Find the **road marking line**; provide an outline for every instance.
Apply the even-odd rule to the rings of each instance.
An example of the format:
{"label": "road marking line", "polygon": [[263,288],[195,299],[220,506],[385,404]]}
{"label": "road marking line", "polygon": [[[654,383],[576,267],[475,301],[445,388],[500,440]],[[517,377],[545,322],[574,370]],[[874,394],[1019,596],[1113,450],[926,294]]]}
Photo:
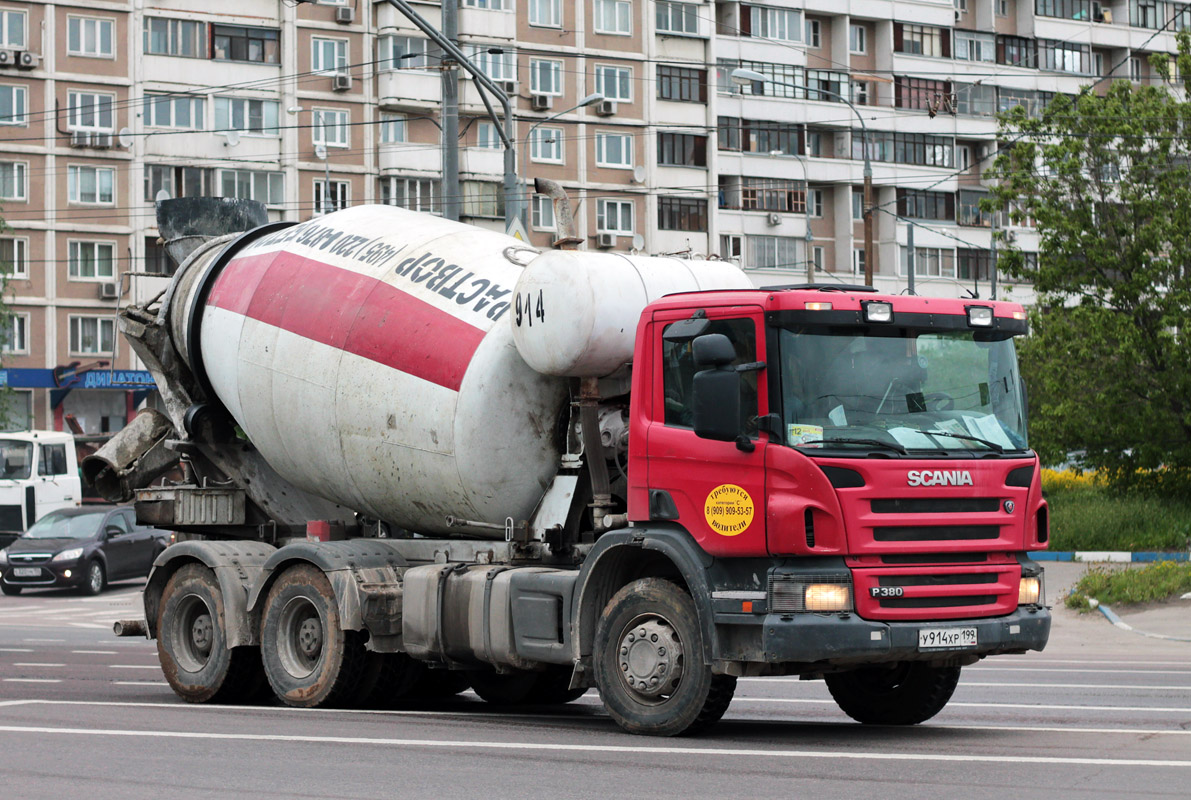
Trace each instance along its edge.
{"label": "road marking line", "polygon": [[65,639],[37,638],[26,638],[21,641],[29,643],[64,643]]}
{"label": "road marking line", "polygon": [[[1048,683],[988,682],[969,681],[961,677],[958,687],[1045,688],[1097,689],[1130,690],[1191,691],[1191,685],[1178,686],[1138,684],[1134,685],[1122,684]],[[738,682],[763,681],[795,685],[804,684],[809,686],[822,685],[821,680],[803,681],[792,678],[784,677],[782,678],[738,678]]]}
{"label": "road marking line", "polygon": [[36,700],[21,699],[17,700],[12,700],[0,701],[0,707],[6,707],[38,703],[42,701]]}
{"label": "road marking line", "polygon": [[31,653],[35,651],[31,648],[0,648],[0,652],[17,653]]}
{"label": "road marking line", "polygon": [[12,666],[21,667],[64,667],[67,665],[63,663],[24,662],[14,662]]}
{"label": "road marking line", "polygon": [[1148,660],[1141,662],[1106,660],[1078,659],[1059,659],[1037,658],[1025,656],[996,656],[1001,663],[1043,663],[1066,664],[1111,665],[1136,666],[1140,664],[1164,666],[1186,666],[1186,661],[1152,661]]}
{"label": "road marking line", "polygon": [[111,626],[102,625],[98,624],[88,623],[70,622],[69,624],[73,627],[91,629],[105,629]]}
{"label": "road marking line", "polygon": [[160,669],[160,665],[110,665],[111,668],[116,669],[142,669],[140,670],[149,669],[156,670]]}
{"label": "road marking line", "polygon": [[1191,675],[1191,670],[1149,670],[1127,669],[1092,669],[1045,667],[1047,668],[1025,667],[978,666],[966,668],[970,672],[983,672],[990,671],[1013,672],[1073,673],[1124,673],[1136,675]]}
{"label": "road marking line", "polygon": [[61,683],[61,679],[44,679],[22,678],[6,678],[2,680],[5,682],[32,683]]}
{"label": "road marking line", "polygon": [[0,726],[0,732],[23,734],[34,733],[67,736],[101,736],[131,738],[267,742],[277,743],[366,745],[390,747],[417,747],[429,749],[471,749],[505,751],[606,753],[638,756],[652,754],[731,757],[753,757],[767,759],[810,759],[921,762],[1024,764],[1076,766],[1123,766],[1191,768],[1191,761],[1148,759],[1116,759],[1104,758],[1025,756],[1016,754],[1000,756],[972,754],[952,755],[933,753],[898,753],[863,751],[831,751],[663,746],[574,744],[469,740],[451,740],[232,733],[215,733],[182,731],[94,729],[24,726]]}
{"label": "road marking line", "polygon": [[112,685],[129,686],[167,686],[166,682],[164,680],[160,681],[113,681]]}
{"label": "road marking line", "polygon": [[[1191,708],[1178,708],[1126,706],[1073,705],[1013,703],[991,703],[961,702],[952,700],[945,707],[1022,709],[1029,710],[1094,711],[1113,711],[1191,714]],[[788,698],[753,698],[739,695],[734,698],[733,703],[742,702],[780,703],[818,705],[836,705],[834,700]]]}
{"label": "road marking line", "polygon": [[71,654],[94,654],[113,655],[118,654],[118,651],[100,650],[71,650]]}

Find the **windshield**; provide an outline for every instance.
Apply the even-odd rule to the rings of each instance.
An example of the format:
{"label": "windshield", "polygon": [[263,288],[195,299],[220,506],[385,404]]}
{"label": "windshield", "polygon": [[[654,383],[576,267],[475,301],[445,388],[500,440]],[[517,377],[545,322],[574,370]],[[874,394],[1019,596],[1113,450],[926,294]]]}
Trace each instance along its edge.
{"label": "windshield", "polygon": [[26,539],[86,539],[95,535],[104,514],[100,513],[71,515],[65,515],[58,513],[52,513],[47,515],[34,524],[21,538]]}
{"label": "windshield", "polygon": [[26,479],[30,477],[33,459],[33,447],[32,443],[0,438],[0,479]]}
{"label": "windshield", "polygon": [[1012,337],[988,331],[920,330],[892,328],[840,329],[802,327],[781,329],[780,340],[783,419],[789,446],[821,448],[833,440],[864,440],[838,443],[838,447],[883,447],[891,451],[975,452],[1020,451],[1027,448],[1025,411]]}

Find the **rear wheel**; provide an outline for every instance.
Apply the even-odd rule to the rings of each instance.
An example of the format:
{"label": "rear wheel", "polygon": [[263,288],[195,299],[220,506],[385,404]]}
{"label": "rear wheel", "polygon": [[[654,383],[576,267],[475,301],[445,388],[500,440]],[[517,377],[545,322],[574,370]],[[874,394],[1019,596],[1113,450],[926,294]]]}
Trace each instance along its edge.
{"label": "rear wheel", "polygon": [[734,676],[715,675],[703,660],[703,639],[693,599],[672,582],[656,578],[644,578],[624,587],[613,596],[598,619],[593,652],[594,675],[606,708],[619,726],[632,733],[669,736],[697,732],[721,719],[731,701],[736,683]]}
{"label": "rear wheel", "polygon": [[105,586],[106,580],[105,571],[100,561],[92,560],[87,565],[82,585],[80,587],[81,592],[86,595],[93,596],[100,594]]}
{"label": "rear wheel", "polygon": [[323,572],[312,565],[302,564],[286,570],[271,588],[264,609],[262,629],[262,659],[268,680],[278,698],[288,705],[299,707],[349,705],[368,681],[369,658],[363,632],[342,629],[337,602],[329,580]]}
{"label": "rear wheel", "polygon": [[826,675],[825,679],[828,689],[841,709],[853,719],[866,724],[903,725],[919,724],[940,712],[954,693],[960,674],[960,667],[935,667],[922,662],[900,662],[891,665],[874,667]]}
{"label": "rear wheel", "polygon": [[167,681],[176,694],[189,702],[232,702],[259,695],[263,680],[258,650],[251,647],[228,648],[223,622],[225,615],[222,592],[214,572],[202,564],[192,563],[183,566],[171,575],[161,597],[157,622],[157,643],[159,659]]}
{"label": "rear wheel", "polygon": [[23,587],[10,585],[6,583],[0,582],[0,590],[5,595],[13,596],[18,595],[21,593]]}

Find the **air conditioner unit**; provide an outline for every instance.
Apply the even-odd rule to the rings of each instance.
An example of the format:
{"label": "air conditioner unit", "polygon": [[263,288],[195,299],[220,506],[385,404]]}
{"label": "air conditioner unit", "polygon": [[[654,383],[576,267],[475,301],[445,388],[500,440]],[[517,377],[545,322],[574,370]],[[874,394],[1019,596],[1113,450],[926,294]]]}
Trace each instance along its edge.
{"label": "air conditioner unit", "polygon": [[352,87],[352,76],[349,74],[337,74],[333,76],[332,89],[337,92],[349,91]]}
{"label": "air conditioner unit", "polygon": [[617,236],[612,233],[598,233],[596,238],[597,240],[597,247],[601,249],[610,249],[615,247],[616,245]]}
{"label": "air conditioner unit", "polygon": [[119,283],[103,283],[99,284],[99,295],[101,299],[109,300],[118,299],[120,296]]}
{"label": "air conditioner unit", "polygon": [[70,142],[71,147],[89,147],[91,144],[91,133],[88,131],[72,131]]}
{"label": "air conditioner unit", "polygon": [[768,213],[766,219],[767,223],[771,226],[775,226],[780,225],[781,221],[781,215],[778,213]]}
{"label": "air conditioner unit", "polygon": [[115,139],[111,133],[93,133],[91,139],[91,146],[94,148],[106,149],[112,147]]}
{"label": "air conditioner unit", "polygon": [[350,24],[354,22],[355,13],[355,9],[351,7],[341,7],[336,9],[335,14],[335,21],[340,24]]}
{"label": "air conditioner unit", "polygon": [[553,104],[553,100],[552,96],[546,95],[535,95],[537,94],[531,96],[531,108],[535,111],[548,111],[552,109]]}
{"label": "air conditioner unit", "polygon": [[616,101],[608,100],[604,100],[595,105],[595,113],[600,116],[614,116],[617,112],[617,105]]}
{"label": "air conditioner unit", "polygon": [[512,96],[517,95],[518,91],[518,85],[516,81],[510,80],[505,80],[501,81],[496,81],[497,86],[507,95]]}
{"label": "air conditioner unit", "polygon": [[954,18],[955,22],[960,23],[963,12],[957,8],[954,12]]}
{"label": "air conditioner unit", "polygon": [[16,66],[19,60],[20,51],[16,51],[4,49],[0,49],[0,68]]}
{"label": "air conditioner unit", "polygon": [[24,70],[31,70],[36,69],[40,66],[41,56],[38,54],[26,51],[14,51],[17,55],[17,67]]}

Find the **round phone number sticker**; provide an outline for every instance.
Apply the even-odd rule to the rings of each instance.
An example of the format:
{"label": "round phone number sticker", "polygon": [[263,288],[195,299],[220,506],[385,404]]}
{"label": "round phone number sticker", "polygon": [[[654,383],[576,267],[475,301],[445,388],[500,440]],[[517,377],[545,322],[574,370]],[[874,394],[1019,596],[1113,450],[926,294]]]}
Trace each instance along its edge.
{"label": "round phone number sticker", "polygon": [[706,521],[713,530],[722,535],[735,536],[745,531],[752,522],[754,514],[754,505],[751,497],[743,488],[732,484],[723,484],[712,490],[707,497],[704,509]]}

